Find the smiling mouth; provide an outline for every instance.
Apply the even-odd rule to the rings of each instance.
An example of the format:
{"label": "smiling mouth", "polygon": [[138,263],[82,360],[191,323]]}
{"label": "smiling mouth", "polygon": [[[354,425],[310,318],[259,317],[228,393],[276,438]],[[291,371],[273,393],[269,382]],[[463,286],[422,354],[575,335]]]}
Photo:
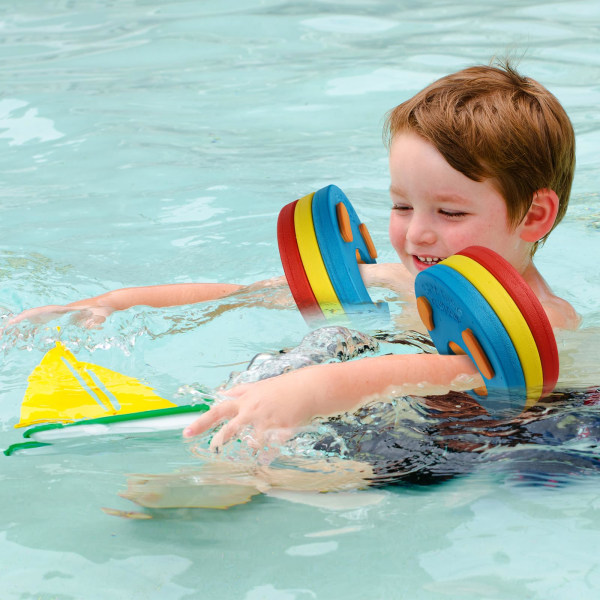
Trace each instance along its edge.
{"label": "smiling mouth", "polygon": [[440,258],[428,257],[416,256],[417,260],[421,263],[427,266],[431,266],[436,264],[440,262],[445,259]]}

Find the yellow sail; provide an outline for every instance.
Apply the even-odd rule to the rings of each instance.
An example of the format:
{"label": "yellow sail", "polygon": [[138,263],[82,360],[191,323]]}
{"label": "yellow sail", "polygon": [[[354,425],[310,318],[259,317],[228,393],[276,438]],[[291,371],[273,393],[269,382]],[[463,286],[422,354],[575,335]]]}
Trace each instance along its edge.
{"label": "yellow sail", "polygon": [[57,342],[56,346],[47,353],[28,378],[28,385],[21,408],[20,422],[14,427],[24,427],[44,423],[67,423],[82,420],[175,407],[175,404],[155,394],[152,388],[131,377],[123,375],[98,365],[79,361],[63,344]]}

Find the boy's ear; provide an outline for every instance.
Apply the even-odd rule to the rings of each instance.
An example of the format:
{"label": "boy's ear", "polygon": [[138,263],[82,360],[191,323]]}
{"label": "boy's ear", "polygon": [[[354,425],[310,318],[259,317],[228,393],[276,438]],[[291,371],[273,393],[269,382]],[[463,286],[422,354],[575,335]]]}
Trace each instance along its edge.
{"label": "boy's ear", "polygon": [[536,242],[546,235],[552,228],[555,222],[559,206],[559,200],[557,195],[553,190],[544,188],[536,191],[533,196],[532,203],[520,226],[521,230],[520,235],[521,239],[528,242]]}

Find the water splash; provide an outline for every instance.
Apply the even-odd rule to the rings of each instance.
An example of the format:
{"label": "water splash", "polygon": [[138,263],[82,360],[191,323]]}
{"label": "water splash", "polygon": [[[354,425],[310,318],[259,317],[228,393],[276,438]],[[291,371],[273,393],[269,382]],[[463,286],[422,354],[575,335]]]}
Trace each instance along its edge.
{"label": "water splash", "polygon": [[297,347],[275,353],[260,353],[253,358],[245,371],[232,373],[223,388],[229,388],[239,384],[254,382],[279,375],[297,369],[334,360],[346,361],[368,352],[376,352],[380,345],[375,338],[363,333],[339,326],[328,326],[313,331],[306,335]]}

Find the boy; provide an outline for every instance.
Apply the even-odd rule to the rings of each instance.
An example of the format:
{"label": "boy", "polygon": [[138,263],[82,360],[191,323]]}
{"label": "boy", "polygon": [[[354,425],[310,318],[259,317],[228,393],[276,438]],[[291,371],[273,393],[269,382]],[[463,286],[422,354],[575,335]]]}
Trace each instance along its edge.
{"label": "boy", "polygon": [[[575,328],[579,320],[570,304],[554,295],[532,262],[534,252],[565,214],[574,172],[574,135],[571,123],[556,98],[535,81],[522,77],[508,65],[501,67],[473,67],[442,78],[390,112],[386,126],[390,165],[392,210],[389,231],[391,241],[401,260],[401,264],[366,265],[362,273],[367,285],[385,285],[410,298],[416,273],[471,245],[483,245],[499,253],[519,271],[537,295],[555,328]],[[248,426],[253,426],[255,442],[259,447],[289,436],[293,430],[317,416],[326,416],[353,410],[365,402],[384,395],[424,394],[423,383],[431,384],[426,393],[468,390],[484,383],[468,356],[412,355],[390,355],[351,362],[314,366],[251,384],[238,386],[226,392],[230,398],[212,408],[183,432],[189,438],[227,420],[210,444],[217,449]],[[75,310],[89,311],[93,319],[101,321],[113,311],[140,304],[159,306],[191,303],[219,298],[238,291],[242,286],[222,284],[185,284],[120,290],[62,307],[44,307],[21,313],[16,320]]]}

